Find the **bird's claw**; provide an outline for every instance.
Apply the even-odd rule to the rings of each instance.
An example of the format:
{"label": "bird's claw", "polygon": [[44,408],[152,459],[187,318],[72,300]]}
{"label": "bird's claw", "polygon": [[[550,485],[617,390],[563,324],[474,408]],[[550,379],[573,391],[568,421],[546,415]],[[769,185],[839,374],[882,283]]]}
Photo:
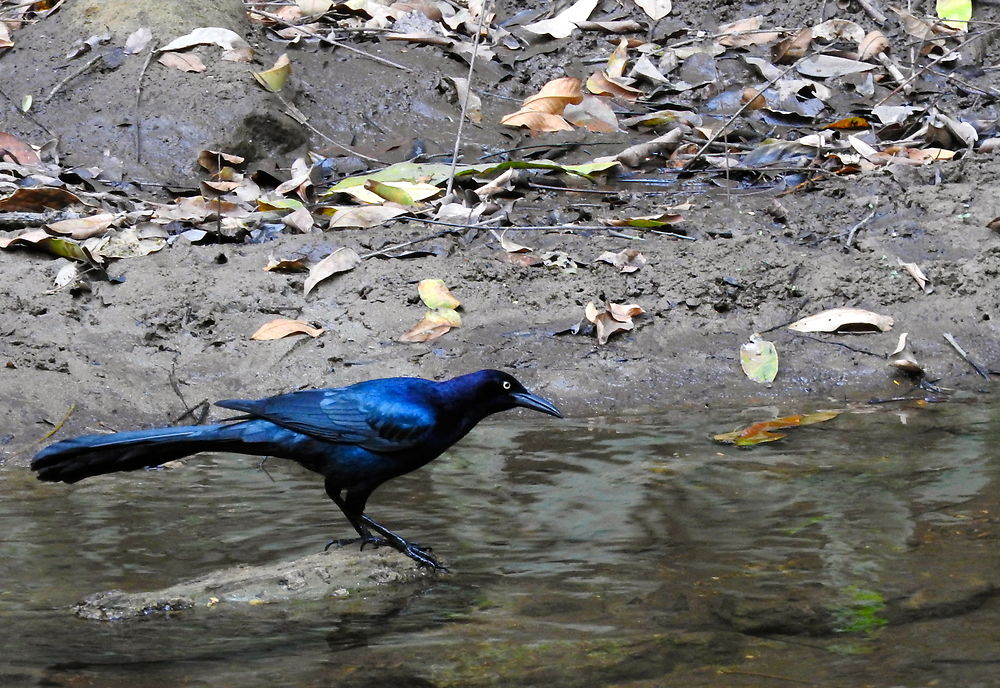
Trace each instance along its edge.
{"label": "bird's claw", "polygon": [[426,567],[435,571],[448,572],[447,567],[442,564],[433,557],[430,553],[431,547],[424,548],[404,541],[403,546],[399,551],[415,561],[418,566]]}

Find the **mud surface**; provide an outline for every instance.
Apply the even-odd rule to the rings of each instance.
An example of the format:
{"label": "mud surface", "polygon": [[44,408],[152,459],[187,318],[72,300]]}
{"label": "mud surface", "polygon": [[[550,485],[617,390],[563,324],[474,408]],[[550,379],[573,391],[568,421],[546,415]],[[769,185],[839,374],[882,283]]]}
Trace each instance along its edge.
{"label": "mud surface", "polygon": [[[537,250],[563,250],[580,263],[575,275],[552,268],[511,265],[492,234],[484,230],[448,235],[420,245],[436,254],[405,260],[368,259],[358,269],[322,283],[308,298],[302,295],[303,276],[263,272],[268,257],[319,256],[341,245],[364,252],[427,235],[435,229],[412,225],[283,236],[267,244],[192,245],[180,240],[159,253],[112,264],[110,275],[121,283],[91,282],[88,289],[50,291],[61,260],[25,251],[0,252],[4,278],[0,294],[0,379],[5,395],[2,457],[23,465],[36,441],[73,407],[61,433],[172,422],[201,400],[267,395],[305,387],[337,386],[372,377],[410,375],[439,378],[484,367],[506,368],[571,413],[820,394],[856,398],[897,394],[902,389],[885,363],[901,332],[908,332],[911,350],[930,376],[946,387],[975,391],[990,387],[942,338],[948,332],[986,369],[1000,370],[1000,319],[995,288],[1000,270],[1000,235],[985,225],[1000,214],[997,186],[1000,160],[995,154],[977,153],[961,164],[888,168],[872,174],[830,179],[782,198],[783,220],[771,213],[779,187],[622,186],[616,203],[639,215],[689,200],[693,205],[676,229],[693,241],[634,231],[632,240],[603,231],[510,231],[507,237]],[[319,117],[314,124],[371,152],[378,143],[402,157],[418,138],[427,150],[448,149],[458,107],[436,86],[438,75],[463,73],[464,68],[437,49],[365,43],[419,71],[417,80],[360,56],[308,45],[295,53],[299,105]],[[854,305],[893,316],[893,331],[877,335],[804,337],[780,328],[770,333],[781,355],[781,371],[770,389],[748,381],[739,370],[739,347],[754,331],[764,331],[818,310]],[[516,63],[516,74],[483,91],[518,100],[555,76],[587,73],[581,57],[606,53],[606,37],[587,32]],[[442,277],[463,302],[464,326],[428,344],[401,344],[396,338],[422,316],[413,284],[424,277]],[[585,194],[532,190],[518,203],[524,224],[588,223],[603,202]],[[586,303],[602,300],[637,303],[646,310],[634,330],[599,347],[593,337],[564,333],[581,319]],[[715,8],[718,17],[679,7],[670,21],[699,25],[763,13],[770,25],[802,25],[818,19],[821,3],[746,6],[734,3]],[[512,101],[484,96],[484,124],[470,128],[465,145],[480,150],[539,141],[495,123]],[[317,340],[248,341],[249,334],[275,315],[309,320],[327,330]],[[46,55],[65,55],[80,36],[66,10],[30,28],[47,35]],[[602,251],[639,248],[650,262],[629,275],[594,260]],[[61,101],[65,117],[80,113],[79,92],[69,88],[42,111],[57,129]],[[100,89],[104,112],[129,111],[135,100],[129,89]],[[609,140],[624,144],[627,135],[572,135],[585,144],[574,155],[591,160]],[[934,283],[934,293],[924,294],[897,262],[916,262]],[[164,118],[192,118],[185,101],[157,98]],[[28,33],[0,64],[13,65],[41,44]],[[484,62],[481,78],[487,85],[501,68]],[[8,118],[7,127],[30,135],[25,120]],[[938,104],[959,115],[969,99]],[[148,18],[128,15],[119,28],[123,31]],[[100,72],[87,76],[87,94],[100,85]],[[843,239],[874,210],[847,248]],[[194,25],[214,17],[186,17]],[[863,12],[844,16],[864,23]],[[977,114],[990,108],[976,99]]]}

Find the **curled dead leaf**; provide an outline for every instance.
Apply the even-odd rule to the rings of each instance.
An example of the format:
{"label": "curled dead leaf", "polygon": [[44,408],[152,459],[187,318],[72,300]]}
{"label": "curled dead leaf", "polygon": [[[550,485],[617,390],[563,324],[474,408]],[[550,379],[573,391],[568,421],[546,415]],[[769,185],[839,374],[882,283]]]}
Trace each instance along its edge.
{"label": "curled dead leaf", "polygon": [[353,248],[341,247],[336,250],[312,267],[304,284],[304,295],[308,295],[313,288],[321,281],[326,279],[335,274],[351,270],[363,261]]}
{"label": "curled dead leaf", "polygon": [[321,328],[317,328],[304,321],[281,318],[277,318],[266,323],[256,330],[250,338],[252,340],[264,341],[280,339],[295,334],[306,334],[314,338],[320,336],[325,331]]}
{"label": "curled dead leaf", "polygon": [[788,329],[799,332],[831,332],[854,333],[869,333],[879,331],[890,331],[894,322],[892,317],[879,314],[861,308],[835,308],[823,311],[801,319],[789,325]]}
{"label": "curled dead leaf", "polygon": [[601,306],[593,302],[589,302],[585,309],[585,318],[595,325],[599,345],[605,345],[609,338],[617,332],[628,331],[634,328],[633,318],[646,312],[636,304],[621,304],[607,302]]}
{"label": "curled dead leaf", "polygon": [[634,272],[646,265],[647,261],[641,252],[635,249],[625,249],[617,253],[609,251],[604,252],[595,260],[608,263],[618,268],[623,273],[629,273]]}
{"label": "curled dead leaf", "polygon": [[448,308],[442,308],[428,311],[422,320],[400,337],[399,341],[410,343],[426,342],[437,338],[448,332],[452,328],[461,326],[461,317],[455,310]]}
{"label": "curled dead leaf", "polygon": [[443,280],[439,279],[425,279],[418,282],[418,293],[421,299],[426,306],[431,309],[456,309],[462,304],[448,289]]}

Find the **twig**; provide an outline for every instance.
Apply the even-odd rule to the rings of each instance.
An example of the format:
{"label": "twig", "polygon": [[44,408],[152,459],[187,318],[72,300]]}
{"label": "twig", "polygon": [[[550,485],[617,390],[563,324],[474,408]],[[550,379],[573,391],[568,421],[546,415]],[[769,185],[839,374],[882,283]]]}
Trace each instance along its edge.
{"label": "twig", "polygon": [[53,222],[70,219],[77,219],[79,214],[71,211],[55,212],[6,212],[0,213],[0,229],[5,230],[11,230],[20,229],[26,227],[39,227]]}
{"label": "twig", "polygon": [[884,359],[883,355],[874,353],[870,351],[858,348],[842,342],[825,340],[811,335],[794,331],[790,331],[794,335],[822,343],[843,347],[853,352]]}
{"label": "twig", "polygon": [[143,80],[152,58],[156,51],[156,44],[152,44],[146,59],[140,71],[135,92],[135,115],[136,157],[136,163],[142,163],[142,143],[141,132],[143,119],[141,115],[141,107],[142,85]]}
{"label": "twig", "polygon": [[490,153],[476,158],[479,162],[494,157],[502,156],[511,153],[524,150],[558,148],[568,148],[584,146],[603,145],[610,145],[619,146],[625,144],[625,141],[593,141],[589,142],[570,142],[546,144],[536,144],[520,146]]}
{"label": "twig", "polygon": [[58,431],[68,420],[74,411],[76,407],[75,403],[71,403],[69,407],[61,420],[54,426],[52,430],[36,441],[41,442],[46,440]]}
{"label": "twig", "polygon": [[578,188],[539,184],[532,182],[528,182],[526,187],[536,189],[543,190],[578,193],[605,195],[619,195],[620,191],[612,191],[593,189],[584,189]]}
{"label": "twig", "polygon": [[[911,75],[872,107],[877,107],[883,104],[901,90],[903,90],[913,81],[921,75],[935,66],[953,53],[957,52],[963,47],[969,43],[980,38],[980,34],[976,34],[963,41],[952,50],[943,54],[920,68],[913,71]],[[984,31],[981,35],[985,35],[995,31],[1000,30],[1000,25]]]}
{"label": "twig", "polygon": [[856,233],[865,225],[873,219],[876,214],[878,209],[876,205],[869,214],[850,229],[845,240],[845,247],[850,247],[854,240]]}
{"label": "twig", "polygon": [[449,196],[452,194],[465,121],[466,121],[468,105],[472,94],[472,84],[474,73],[474,68],[477,57],[484,23],[484,19],[487,14],[490,4],[488,0],[480,7],[480,15],[475,37],[474,38],[467,79],[466,88],[463,99],[458,128],[456,134],[450,171],[445,196]]}
{"label": "twig", "polygon": [[55,134],[28,112],[22,109],[22,107],[13,100],[7,93],[0,89],[0,96],[3,96],[14,108],[19,114],[28,119],[43,130],[50,136],[57,138]]}
{"label": "twig", "polygon": [[[202,424],[207,416],[210,405],[209,400],[205,398],[193,406],[186,409],[182,414],[171,420],[171,424],[177,424],[185,418],[190,416],[195,420],[195,424],[198,425]],[[201,408],[201,413],[199,418],[195,418],[194,415],[195,410]]]}
{"label": "twig", "polygon": [[79,76],[88,70],[97,62],[103,58],[103,54],[97,54],[88,61],[80,68],[66,77],[55,86],[44,100],[45,103],[49,102],[60,89],[73,79]]}
{"label": "twig", "polygon": [[414,73],[413,69],[373,54],[353,47],[336,40],[323,36],[305,28],[287,21],[277,15],[267,12],[247,7],[247,11],[267,18],[277,23],[289,28],[293,28],[305,35],[319,40],[330,45],[355,53],[382,64],[411,73]]}
{"label": "twig", "polygon": [[453,232],[453,229],[447,229],[409,241],[382,248],[382,249],[362,255],[360,259],[364,260],[384,254],[388,252],[398,250],[425,241],[436,239]]}
{"label": "twig", "polygon": [[869,0],[858,0],[858,4],[868,13],[877,24],[884,25],[887,21],[887,17]]}
{"label": "twig", "polygon": [[950,333],[943,333],[943,336],[956,351],[978,374],[988,381],[991,379],[989,371],[985,369],[974,361],[969,356]]}
{"label": "twig", "polygon": [[273,95],[287,108],[284,114],[307,128],[328,143],[344,151],[349,154],[370,162],[385,166],[387,163],[372,157],[363,154],[349,147],[334,140],[310,124],[305,114],[293,105],[288,102],[280,93],[274,91]]}

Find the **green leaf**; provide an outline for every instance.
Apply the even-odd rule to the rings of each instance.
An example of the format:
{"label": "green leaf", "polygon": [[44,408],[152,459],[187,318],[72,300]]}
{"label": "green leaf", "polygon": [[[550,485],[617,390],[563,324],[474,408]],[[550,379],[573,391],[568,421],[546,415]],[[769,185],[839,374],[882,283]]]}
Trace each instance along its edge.
{"label": "green leaf", "polygon": [[741,346],[740,353],[741,367],[748,378],[755,382],[763,384],[770,384],[775,379],[778,369],[778,356],[774,344],[761,338],[759,334],[754,333],[749,341]]}

